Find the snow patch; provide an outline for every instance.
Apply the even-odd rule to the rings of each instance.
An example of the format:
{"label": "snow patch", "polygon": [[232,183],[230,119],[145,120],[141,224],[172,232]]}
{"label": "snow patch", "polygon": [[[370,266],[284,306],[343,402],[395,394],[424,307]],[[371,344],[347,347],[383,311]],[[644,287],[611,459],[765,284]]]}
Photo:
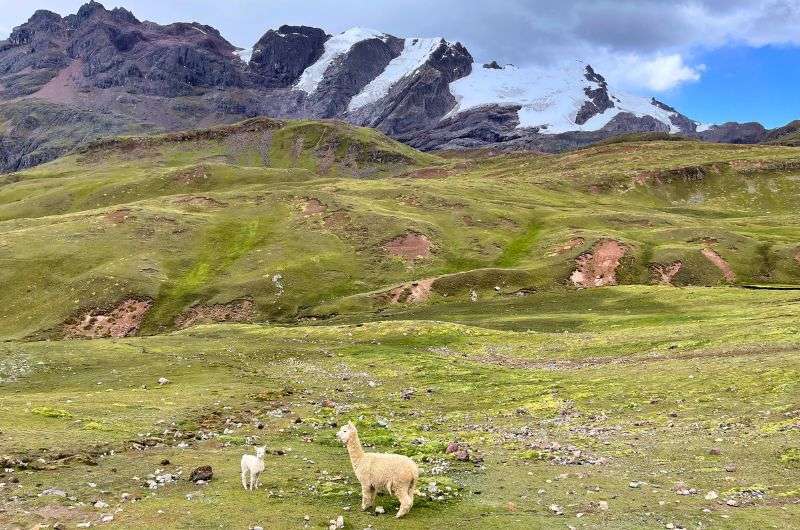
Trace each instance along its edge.
{"label": "snow patch", "polygon": [[251,48],[247,49],[238,49],[233,52],[234,55],[239,57],[245,64],[249,63],[251,59],[254,52],[255,51]]}
{"label": "snow patch", "polygon": [[333,36],[324,43],[324,51],[321,57],[304,71],[293,87],[310,94],[316,91],[328,68],[337,58],[349,51],[352,46],[359,42],[370,39],[377,38],[385,41],[388,36],[384,33],[373,30],[355,27]]}
{"label": "snow patch", "polygon": [[423,65],[442,42],[442,38],[416,38],[405,40],[404,48],[400,55],[391,61],[386,67],[384,71],[363,88],[361,92],[352,98],[348,106],[348,110],[352,111],[378,101],[387,95],[392,86],[405,77],[412,74]]}
{"label": "snow patch", "polygon": [[585,88],[595,89],[601,85],[584,77],[586,64],[580,61],[546,70],[534,67],[519,68],[509,64],[502,69],[481,68],[480,63],[474,63],[471,75],[450,83],[450,90],[458,102],[446,118],[468,109],[489,105],[519,105],[520,127],[540,127],[542,133],[553,134],[579,130],[584,131],[599,130],[618,114],[622,112],[630,112],[638,117],[649,115],[669,126],[671,132],[680,132],[671,122],[670,117],[673,113],[652,105],[649,99],[609,90],[609,95],[615,106],[579,125],[575,121],[578,111],[589,98],[584,92]]}

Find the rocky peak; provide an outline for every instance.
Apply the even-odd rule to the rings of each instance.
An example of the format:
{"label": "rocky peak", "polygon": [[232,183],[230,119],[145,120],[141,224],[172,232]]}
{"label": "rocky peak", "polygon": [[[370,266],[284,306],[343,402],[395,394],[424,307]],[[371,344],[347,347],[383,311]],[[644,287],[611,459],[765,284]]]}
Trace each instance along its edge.
{"label": "rocky peak", "polygon": [[288,87],[295,83],[306,68],[318,60],[324,52],[324,44],[329,37],[322,29],[305,26],[292,26],[284,25],[275,30],[269,30],[255,44],[249,66],[251,72],[261,77],[261,84],[268,88],[283,88]]}
{"label": "rocky peak", "polygon": [[598,84],[597,88],[587,87],[584,88],[584,92],[588,98],[578,112],[575,119],[575,124],[582,125],[596,115],[604,112],[610,108],[614,108],[614,104],[609,95],[607,82],[603,76],[595,72],[591,66],[587,64],[585,68],[584,78],[590,82]]}

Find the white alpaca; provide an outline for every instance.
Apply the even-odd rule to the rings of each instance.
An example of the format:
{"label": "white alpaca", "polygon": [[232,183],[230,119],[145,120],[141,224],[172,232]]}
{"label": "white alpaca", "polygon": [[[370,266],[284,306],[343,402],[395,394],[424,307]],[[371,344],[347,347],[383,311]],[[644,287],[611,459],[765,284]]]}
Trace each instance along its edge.
{"label": "white alpaca", "polygon": [[362,510],[366,510],[374,505],[376,495],[381,490],[397,497],[400,502],[400,507],[396,515],[397,519],[408,513],[412,507],[415,488],[419,475],[418,467],[411,459],[403,455],[376,453],[365,453],[360,442],[356,427],[351,421],[337,432],[338,439],[346,444],[354,472],[362,488]]}
{"label": "white alpaca", "polygon": [[[247,490],[253,490],[258,488],[260,475],[265,469],[264,459],[266,450],[266,447],[257,447],[255,455],[246,454],[241,457],[241,477],[243,487]],[[249,485],[247,478],[249,473]]]}

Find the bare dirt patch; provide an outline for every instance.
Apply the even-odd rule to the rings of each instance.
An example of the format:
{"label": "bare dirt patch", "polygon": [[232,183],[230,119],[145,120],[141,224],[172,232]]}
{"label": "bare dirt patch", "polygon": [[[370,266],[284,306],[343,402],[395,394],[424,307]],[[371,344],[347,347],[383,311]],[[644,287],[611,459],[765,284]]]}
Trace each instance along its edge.
{"label": "bare dirt patch", "polygon": [[254,304],[252,300],[246,299],[236,300],[226,304],[200,305],[196,305],[178,317],[175,322],[177,327],[184,328],[199,324],[203,324],[225,322],[251,322],[254,316]]}
{"label": "bare dirt patch", "polygon": [[652,283],[664,285],[672,285],[672,281],[677,274],[679,273],[683,266],[683,262],[679,260],[674,261],[674,262],[667,264],[654,263],[650,265],[651,279]]}
{"label": "bare dirt patch", "polygon": [[344,211],[337,211],[334,212],[323,220],[323,227],[330,230],[342,230],[349,226],[351,222],[350,216]]}
{"label": "bare dirt patch", "polygon": [[181,184],[188,185],[204,181],[208,178],[207,168],[201,164],[193,166],[175,171],[172,175],[173,180],[174,180]]}
{"label": "bare dirt patch", "polygon": [[106,213],[103,217],[105,220],[114,224],[121,224],[127,221],[136,219],[132,214],[132,211],[127,208],[123,208]]}
{"label": "bare dirt patch", "polygon": [[570,277],[570,279],[576,287],[598,287],[617,284],[616,271],[620,264],[620,259],[625,255],[627,248],[616,240],[605,239],[597,242],[590,252],[583,253],[575,259],[577,267]]}
{"label": "bare dirt patch", "polygon": [[797,250],[793,256],[795,261],[800,265],[800,250]]}
{"label": "bare dirt patch", "polygon": [[388,253],[393,256],[399,257],[408,261],[413,261],[420,258],[430,257],[432,245],[430,240],[425,235],[412,232],[399,237],[395,238],[384,244],[383,248]]}
{"label": "bare dirt patch", "polygon": [[431,291],[435,278],[430,278],[413,282],[399,286],[379,295],[379,299],[383,302],[389,304],[414,303],[418,303],[426,301],[430,296]]}
{"label": "bare dirt patch", "polygon": [[310,216],[323,213],[327,210],[327,206],[316,198],[306,198],[303,207],[303,215],[307,217]]}
{"label": "bare dirt patch", "polygon": [[224,206],[226,204],[210,197],[200,196],[184,196],[178,198],[173,201],[176,204],[202,208],[215,208]]}
{"label": "bare dirt patch", "polygon": [[130,298],[122,301],[110,310],[94,309],[84,314],[75,321],[64,324],[64,335],[68,337],[81,338],[101,338],[110,337],[119,338],[134,335],[138,330],[152,304],[152,300],[143,300]]}
{"label": "bare dirt patch", "polygon": [[736,276],[727,261],[714,250],[707,247],[701,250],[702,254],[723,273],[726,282],[731,283],[736,280]]}

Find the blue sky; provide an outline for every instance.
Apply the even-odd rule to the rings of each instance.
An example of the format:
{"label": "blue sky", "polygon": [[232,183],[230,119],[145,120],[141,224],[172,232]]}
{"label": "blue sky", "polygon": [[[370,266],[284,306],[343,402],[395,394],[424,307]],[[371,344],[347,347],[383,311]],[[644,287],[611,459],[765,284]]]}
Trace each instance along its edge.
{"label": "blue sky", "polygon": [[[439,36],[464,42],[478,60],[545,65],[579,58],[592,64],[616,88],[661,99],[700,122],[759,121],[772,128],[800,118],[800,99],[796,95],[800,73],[800,0],[492,0],[225,0],[106,0],[106,7],[124,6],[138,17],[156,22],[197,21],[217,27],[227,39],[238,46],[249,47],[268,29],[284,23],[314,25],[335,33],[353,26],[368,27],[402,36]],[[64,15],[77,11],[83,0],[0,0],[0,39],[13,27],[25,21],[35,9],[48,9]]]}

